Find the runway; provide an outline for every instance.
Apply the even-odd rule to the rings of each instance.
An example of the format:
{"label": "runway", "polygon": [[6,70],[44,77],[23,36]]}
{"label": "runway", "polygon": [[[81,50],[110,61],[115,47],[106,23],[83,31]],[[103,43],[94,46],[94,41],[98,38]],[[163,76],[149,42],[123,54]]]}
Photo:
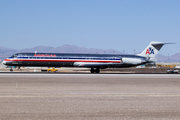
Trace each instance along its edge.
{"label": "runway", "polygon": [[80,120],[85,119],[102,119],[106,120],[113,119],[148,119],[146,120],[159,119],[167,120],[172,119],[180,119],[180,106],[179,108],[180,100],[180,74],[39,74],[17,73],[19,74],[11,73],[0,73],[0,113],[1,119],[58,119],[76,119]]}

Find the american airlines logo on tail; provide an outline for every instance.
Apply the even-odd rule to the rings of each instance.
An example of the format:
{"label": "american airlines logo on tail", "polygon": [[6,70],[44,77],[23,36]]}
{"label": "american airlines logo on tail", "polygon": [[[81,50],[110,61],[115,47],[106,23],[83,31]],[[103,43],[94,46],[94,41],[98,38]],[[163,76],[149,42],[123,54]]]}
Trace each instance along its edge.
{"label": "american airlines logo on tail", "polygon": [[154,51],[150,46],[149,49],[146,50],[146,54],[150,54],[148,55],[153,54],[154,54]]}

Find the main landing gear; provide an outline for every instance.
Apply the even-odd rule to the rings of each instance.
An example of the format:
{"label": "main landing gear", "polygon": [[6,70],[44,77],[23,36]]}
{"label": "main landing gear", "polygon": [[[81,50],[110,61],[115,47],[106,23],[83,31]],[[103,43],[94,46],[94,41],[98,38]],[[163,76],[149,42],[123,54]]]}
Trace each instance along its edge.
{"label": "main landing gear", "polygon": [[100,71],[100,69],[99,68],[93,69],[95,68],[91,68],[90,72],[93,73],[99,73]]}
{"label": "main landing gear", "polygon": [[[13,66],[10,66],[10,72],[13,72]],[[18,70],[20,70],[21,66],[18,66]]]}

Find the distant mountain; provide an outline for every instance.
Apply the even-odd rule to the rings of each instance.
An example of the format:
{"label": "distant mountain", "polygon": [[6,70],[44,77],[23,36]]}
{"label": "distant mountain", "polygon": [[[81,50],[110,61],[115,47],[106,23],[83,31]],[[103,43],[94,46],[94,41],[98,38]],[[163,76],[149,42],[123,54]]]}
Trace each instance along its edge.
{"label": "distant mountain", "polygon": [[168,62],[168,56],[160,55],[162,54],[158,54],[154,57],[157,59],[157,62]]}
{"label": "distant mountain", "polygon": [[[122,53],[113,49],[103,50],[105,49],[95,49],[91,48],[89,49],[84,47],[80,47],[72,45],[66,45],[68,44],[61,46],[57,47],[53,48],[55,47],[45,46],[39,46],[31,48],[23,49],[21,50],[11,49],[3,47],[0,46],[0,61],[1,61],[10,56],[16,53],[21,52],[34,52],[36,51],[40,53],[40,52],[47,53],[83,53],[98,54],[96,53],[103,54],[122,54]],[[177,53],[177,54],[170,56],[165,56],[160,54],[156,55],[157,62],[180,62],[180,53]]]}
{"label": "distant mountain", "polygon": [[3,47],[0,46],[0,59],[5,58],[5,57],[10,56],[15,53],[19,51],[20,50],[11,49]]}
{"label": "distant mountain", "polygon": [[41,52],[49,52],[53,49],[55,48],[48,46],[36,46],[38,47],[29,48],[20,50],[19,52],[36,52],[34,51]]}
{"label": "distant mountain", "polygon": [[157,57],[155,57],[157,60],[157,62],[180,62],[180,53],[177,53],[177,54],[170,56],[166,56],[159,54],[155,56]]}
{"label": "distant mountain", "polygon": [[19,50],[11,49],[3,47],[0,46],[0,54],[12,52],[17,52]]}
{"label": "distant mountain", "polygon": [[180,53],[177,53],[169,57],[171,62],[171,60],[175,62],[180,62]]}
{"label": "distant mountain", "polygon": [[85,53],[96,54],[98,53],[103,54],[107,53],[108,54],[120,54],[120,52],[112,49],[105,50],[101,49],[95,49],[91,48],[89,49],[84,47],[80,47],[72,45],[65,45],[57,47],[53,48],[55,47],[45,46],[39,46],[31,48],[28,48],[20,50],[5,48],[0,46],[0,61],[1,61],[10,56],[16,53],[23,52],[34,52],[36,51],[40,53],[40,52],[45,53]]}
{"label": "distant mountain", "polygon": [[88,49],[84,47],[80,47],[72,45],[62,45],[64,46],[55,47],[55,48],[47,46],[39,46],[27,49],[23,49],[18,52],[34,52],[36,51],[40,53],[40,52],[53,53],[117,53],[115,54],[119,53],[118,54],[121,52],[117,51],[116,51],[112,49],[105,50],[101,49],[92,49],[94,48]]}

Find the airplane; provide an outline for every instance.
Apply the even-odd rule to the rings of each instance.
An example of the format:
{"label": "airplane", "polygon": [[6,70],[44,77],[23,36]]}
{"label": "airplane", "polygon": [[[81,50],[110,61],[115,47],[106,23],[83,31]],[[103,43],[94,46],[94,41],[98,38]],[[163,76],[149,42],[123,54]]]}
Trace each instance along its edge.
{"label": "airplane", "polygon": [[[173,44],[171,43],[166,43],[153,41],[139,54],[134,55],[116,54],[87,54],[67,53],[36,53],[38,52],[32,53],[19,53],[15,54],[8,58],[3,61],[3,64],[8,66],[18,66],[19,68],[23,66],[24,67],[77,67],[82,68],[80,67],[90,68],[90,72],[93,73],[100,73],[100,69],[111,68],[121,68],[132,67],[146,64],[147,63],[154,63],[157,61],[155,57],[155,56],[159,51],[162,47],[163,45],[168,44]],[[10,71],[13,71],[12,67],[11,67]]]}

